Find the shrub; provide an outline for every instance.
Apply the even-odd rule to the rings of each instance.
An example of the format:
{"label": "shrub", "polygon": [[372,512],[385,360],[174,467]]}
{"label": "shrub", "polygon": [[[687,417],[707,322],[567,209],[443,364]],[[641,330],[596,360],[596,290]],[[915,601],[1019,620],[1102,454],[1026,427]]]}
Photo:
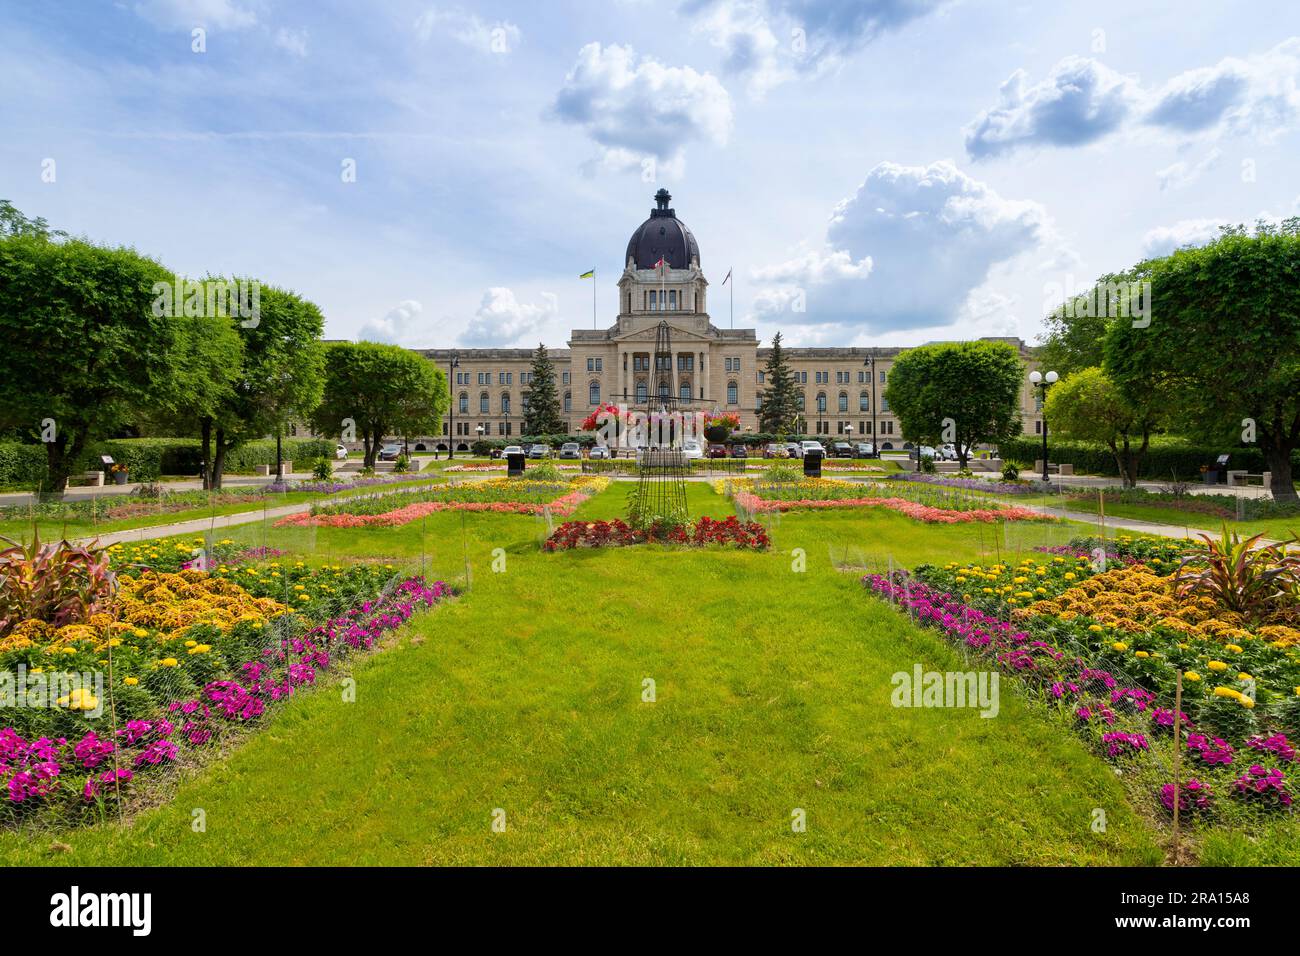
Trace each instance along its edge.
{"label": "shrub", "polygon": [[[1177,438],[1162,437],[1152,439],[1152,444],[1139,467],[1139,478],[1167,480],[1200,476],[1201,466],[1213,463],[1220,454],[1231,454],[1230,467],[1258,474],[1268,469],[1259,447],[1240,447],[1196,445]],[[1051,462],[1071,464],[1081,473],[1114,476],[1118,474],[1114,455],[1103,445],[1052,439],[1048,448]],[[1041,439],[1021,437],[1001,442],[998,449],[1002,458],[1020,461],[1033,461],[1041,457]],[[1292,454],[1293,467],[1300,469],[1300,451]]]}
{"label": "shrub", "polygon": [[1018,481],[1020,477],[1020,468],[1014,461],[1005,461],[1001,473],[1003,481],[1012,482]]}
{"label": "shrub", "polygon": [[411,466],[410,458],[404,453],[396,457],[394,464],[394,472],[399,473],[404,473],[409,471]]}
{"label": "shrub", "polygon": [[37,534],[29,547],[1,538],[11,546],[0,552],[0,638],[25,620],[44,621],[54,627],[83,623],[110,600],[116,589],[116,578],[109,568],[109,558],[106,550],[79,547],[63,542],[53,545],[42,545]]}
{"label": "shrub", "polygon": [[313,461],[312,470],[313,477],[317,480],[327,480],[332,477],[333,469],[332,460],[325,456],[321,456]]}

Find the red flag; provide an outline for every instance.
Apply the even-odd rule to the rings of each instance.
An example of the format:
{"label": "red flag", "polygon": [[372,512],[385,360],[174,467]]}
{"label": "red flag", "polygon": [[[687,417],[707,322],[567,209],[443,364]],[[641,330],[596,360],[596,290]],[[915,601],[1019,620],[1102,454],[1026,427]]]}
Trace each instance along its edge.
{"label": "red flag", "polygon": [[665,257],[661,256],[661,258],[656,262],[654,267],[662,271],[666,266]]}

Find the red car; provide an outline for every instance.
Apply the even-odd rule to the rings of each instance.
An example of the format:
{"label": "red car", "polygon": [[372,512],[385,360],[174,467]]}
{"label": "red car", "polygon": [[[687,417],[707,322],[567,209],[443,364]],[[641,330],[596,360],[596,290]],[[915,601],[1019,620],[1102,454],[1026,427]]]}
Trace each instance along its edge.
{"label": "red car", "polygon": [[720,458],[724,459],[729,457],[728,449],[726,445],[721,443],[710,443],[707,448],[706,453],[706,457],[711,459]]}

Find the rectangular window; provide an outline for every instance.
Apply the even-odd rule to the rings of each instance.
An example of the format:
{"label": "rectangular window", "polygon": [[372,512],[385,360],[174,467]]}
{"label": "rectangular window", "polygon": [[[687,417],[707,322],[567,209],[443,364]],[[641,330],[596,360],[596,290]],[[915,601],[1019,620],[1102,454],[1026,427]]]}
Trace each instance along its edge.
{"label": "rectangular window", "polygon": [[566,371],[562,373],[562,382],[565,386],[570,384],[570,373]]}
{"label": "rectangular window", "polygon": [[879,384],[887,384],[887,371],[879,371]]}
{"label": "rectangular window", "polygon": [[594,359],[589,357],[587,360],[587,371],[590,372],[594,371]]}
{"label": "rectangular window", "polygon": [[672,290],[668,292],[669,298],[669,309],[673,311],[677,310],[677,290]]}
{"label": "rectangular window", "polygon": [[602,366],[603,362],[602,358],[595,358],[595,371],[599,372],[602,371]]}
{"label": "rectangular window", "polygon": [[881,412],[886,413],[890,411],[890,407],[887,398],[882,396],[880,399],[880,403],[879,407]]}

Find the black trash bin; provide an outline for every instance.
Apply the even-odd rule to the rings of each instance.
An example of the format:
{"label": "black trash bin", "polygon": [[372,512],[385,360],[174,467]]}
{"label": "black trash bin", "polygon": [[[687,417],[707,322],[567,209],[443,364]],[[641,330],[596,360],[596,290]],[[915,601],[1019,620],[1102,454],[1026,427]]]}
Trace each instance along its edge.
{"label": "black trash bin", "polygon": [[805,477],[820,478],[822,469],[822,454],[814,450],[805,451],[803,458],[803,470]]}
{"label": "black trash bin", "polygon": [[505,456],[507,460],[507,474],[511,477],[515,477],[523,475],[525,470],[525,455],[521,453],[512,453]]}

